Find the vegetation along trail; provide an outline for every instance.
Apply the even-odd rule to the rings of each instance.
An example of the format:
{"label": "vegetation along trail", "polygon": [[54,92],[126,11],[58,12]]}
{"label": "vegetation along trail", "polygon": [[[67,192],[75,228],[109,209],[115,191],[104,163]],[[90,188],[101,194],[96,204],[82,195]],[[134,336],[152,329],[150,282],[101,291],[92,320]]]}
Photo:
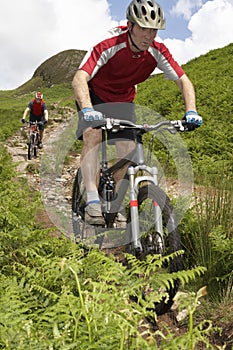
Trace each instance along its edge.
{"label": "vegetation along trail", "polygon": [[[43,63],[35,72],[31,80],[13,91],[0,91],[0,139],[1,143],[0,192],[1,205],[0,218],[0,270],[0,347],[4,349],[30,350],[59,349],[99,349],[192,350],[213,349],[232,350],[233,344],[233,216],[233,173],[232,134],[233,112],[233,66],[230,59],[233,53],[233,43],[224,48],[212,51],[187,63],[185,67],[197,90],[198,110],[204,121],[203,126],[196,132],[182,135],[192,159],[195,183],[192,208],[186,212],[180,226],[184,257],[184,270],[180,276],[182,282],[175,307],[180,307],[158,317],[147,309],[160,295],[161,283],[168,280],[156,270],[156,261],[147,265],[132,261],[135,273],[130,275],[124,266],[116,261],[119,257],[93,249],[86,255],[82,248],[63,235],[63,227],[70,227],[70,206],[72,183],[79,162],[80,144],[69,145],[74,141],[74,135],[66,137],[75,112],[71,80],[85,52],[74,50],[62,52]],[[45,94],[49,112],[49,121],[44,133],[44,148],[39,151],[39,157],[28,162],[25,132],[20,130],[20,121],[25,105],[39,87]],[[147,107],[171,119],[182,117],[182,101],[177,95],[177,91],[158,74],[139,86],[136,104]],[[137,273],[147,273],[146,268],[153,269],[153,281],[158,286],[139,303],[132,301],[132,294],[138,295],[144,286],[141,279],[137,279]],[[165,160],[163,148],[155,142],[156,155],[161,163]],[[169,179],[174,179],[174,168],[171,161],[166,168]],[[205,273],[188,278],[197,268]],[[12,159],[17,168],[17,175],[13,170]],[[171,180],[174,192],[177,184]],[[60,131],[64,138],[60,140],[58,136]],[[11,156],[3,149],[2,145],[6,147]],[[70,151],[67,157],[68,146]]]}

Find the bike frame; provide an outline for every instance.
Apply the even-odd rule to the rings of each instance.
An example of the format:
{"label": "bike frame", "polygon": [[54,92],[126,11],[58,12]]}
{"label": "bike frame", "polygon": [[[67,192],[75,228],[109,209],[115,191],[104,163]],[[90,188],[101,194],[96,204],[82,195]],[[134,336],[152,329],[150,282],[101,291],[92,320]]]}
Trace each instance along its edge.
{"label": "bike frame", "polygon": [[34,136],[33,138],[34,148],[36,145],[36,143],[39,138],[39,136],[38,123],[36,122],[28,122],[30,123],[29,132],[29,142],[31,139],[32,134]]}
{"label": "bike frame", "polygon": [[[115,216],[119,210],[128,189],[129,189],[129,200],[131,223],[131,243],[134,249],[141,251],[142,247],[140,240],[139,215],[137,196],[139,191],[140,184],[146,181],[158,186],[158,170],[156,166],[150,167],[145,164],[144,155],[144,150],[142,138],[142,134],[138,133],[135,141],[136,145],[134,150],[118,161],[113,166],[108,167],[107,152],[106,142],[107,136],[106,138],[107,131],[103,129],[102,132],[102,147],[101,151],[102,157],[101,161],[100,186],[104,184],[102,192],[103,208],[103,212],[105,216],[108,228],[112,226]],[[117,199],[110,201],[106,200],[110,197],[114,197],[107,194],[107,191],[114,191],[113,184],[113,176],[115,172],[123,167],[123,166],[129,163],[128,169],[123,181],[119,188]],[[161,245],[163,240],[161,208],[155,202],[153,203],[154,209],[155,221],[156,225],[155,229],[161,235]],[[147,175],[137,175],[141,170]]]}

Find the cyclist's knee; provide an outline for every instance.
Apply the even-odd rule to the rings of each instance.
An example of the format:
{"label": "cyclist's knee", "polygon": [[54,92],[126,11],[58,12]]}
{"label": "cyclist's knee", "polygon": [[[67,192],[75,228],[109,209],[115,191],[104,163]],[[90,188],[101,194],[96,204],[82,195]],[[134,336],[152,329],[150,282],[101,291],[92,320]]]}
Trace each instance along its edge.
{"label": "cyclist's knee", "polygon": [[134,150],[136,145],[134,141],[130,140],[125,140],[123,141],[117,141],[116,143],[117,155],[118,157],[122,157],[127,154]]}
{"label": "cyclist's knee", "polygon": [[83,134],[83,141],[86,147],[93,147],[101,143],[102,139],[102,133],[101,129],[95,129],[89,128],[85,130]]}

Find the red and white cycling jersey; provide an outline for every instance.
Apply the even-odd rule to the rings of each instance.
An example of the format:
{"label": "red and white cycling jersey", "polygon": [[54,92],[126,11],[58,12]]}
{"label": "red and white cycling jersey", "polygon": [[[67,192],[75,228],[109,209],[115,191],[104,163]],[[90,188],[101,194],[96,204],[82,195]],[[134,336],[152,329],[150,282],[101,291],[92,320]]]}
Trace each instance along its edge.
{"label": "red and white cycling jersey", "polygon": [[149,77],[156,67],[163,71],[166,79],[175,80],[181,77],[184,73],[183,69],[179,65],[173,58],[171,54],[165,45],[156,41],[152,43],[148,50],[137,53],[132,52],[129,45],[128,36],[128,28],[121,26],[114,29],[109,32],[109,37],[105,39],[92,48],[85,56],[79,68],[86,71],[91,77],[89,84],[90,88],[99,98],[105,102],[132,102],[136,93],[136,85],[141,82],[145,81]]}

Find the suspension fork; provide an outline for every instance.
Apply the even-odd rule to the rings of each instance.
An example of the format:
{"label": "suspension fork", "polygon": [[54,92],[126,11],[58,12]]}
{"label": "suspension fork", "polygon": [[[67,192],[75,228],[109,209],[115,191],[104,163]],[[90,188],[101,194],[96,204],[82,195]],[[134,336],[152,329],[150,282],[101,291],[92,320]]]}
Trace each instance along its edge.
{"label": "suspension fork", "polygon": [[[142,164],[135,167],[131,166],[128,170],[129,182],[130,190],[129,195],[130,203],[131,225],[131,236],[133,245],[135,249],[141,249],[140,235],[139,218],[139,213],[138,202],[137,198],[139,190],[139,183],[146,181],[147,183],[151,183],[157,186],[157,179],[158,171],[157,167],[149,167],[144,164]],[[158,246],[162,249],[163,245],[163,233],[162,216],[162,212],[160,207],[154,198],[152,202],[154,210],[154,230],[158,233],[157,238],[157,242]],[[140,177],[135,177],[139,170],[144,170],[149,175],[138,176]]]}
{"label": "suspension fork", "polygon": [[142,251],[142,246],[140,240],[139,220],[138,203],[137,197],[137,193],[135,189],[135,180],[134,182],[135,176],[135,168],[131,166],[131,167],[128,168],[129,184],[130,189],[129,190],[130,209],[131,223],[130,222],[131,228],[131,239],[133,246],[133,248]]}
{"label": "suspension fork", "polygon": [[[137,196],[138,192],[138,184],[135,184],[135,175],[138,171],[135,167],[131,166],[128,168],[129,184],[130,189],[129,192],[130,207],[131,225],[131,236],[132,240],[133,248],[137,250],[142,251],[142,247],[140,239],[139,217],[138,202]],[[142,135],[138,134],[137,136],[136,147],[136,153],[135,151],[136,160],[135,158],[136,163],[142,166],[144,163],[144,150],[143,146]]]}

